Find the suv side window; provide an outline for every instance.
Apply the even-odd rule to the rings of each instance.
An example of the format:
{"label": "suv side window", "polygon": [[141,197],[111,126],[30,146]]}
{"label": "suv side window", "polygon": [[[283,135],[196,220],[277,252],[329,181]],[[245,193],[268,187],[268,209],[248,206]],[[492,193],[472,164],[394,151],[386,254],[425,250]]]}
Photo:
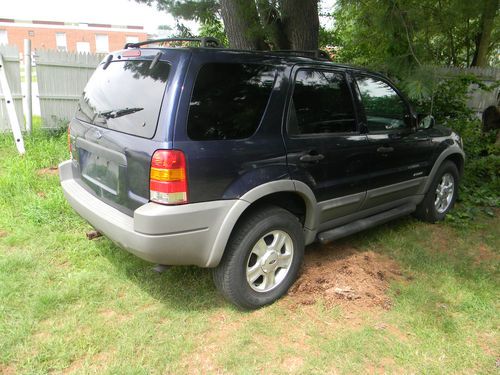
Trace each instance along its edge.
{"label": "suv side window", "polygon": [[389,130],[402,129],[408,127],[405,121],[408,111],[406,104],[396,91],[385,82],[376,78],[362,75],[355,76],[359,90],[367,121],[367,126],[369,131],[385,131]]}
{"label": "suv side window", "polygon": [[322,70],[300,69],[296,75],[293,95],[290,105],[288,121],[288,133],[292,135],[324,133],[339,133],[352,132],[356,131],[356,124],[353,104],[350,91],[344,74],[336,72]]}
{"label": "suv side window", "polygon": [[188,136],[194,140],[214,140],[241,139],[249,137],[256,131],[259,125],[273,87],[276,73],[275,68],[271,66],[252,64],[230,63],[207,63],[201,67],[196,80],[190,104],[187,128]]}

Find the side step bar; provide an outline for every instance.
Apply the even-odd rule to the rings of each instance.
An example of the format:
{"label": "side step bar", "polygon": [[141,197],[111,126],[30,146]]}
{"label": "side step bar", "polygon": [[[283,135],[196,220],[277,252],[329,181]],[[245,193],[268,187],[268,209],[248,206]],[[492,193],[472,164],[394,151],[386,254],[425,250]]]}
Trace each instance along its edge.
{"label": "side step bar", "polygon": [[387,222],[400,217],[405,216],[415,211],[416,207],[414,204],[408,204],[377,214],[369,217],[357,220],[351,223],[322,232],[317,235],[319,241],[324,244],[332,241],[364,230]]}

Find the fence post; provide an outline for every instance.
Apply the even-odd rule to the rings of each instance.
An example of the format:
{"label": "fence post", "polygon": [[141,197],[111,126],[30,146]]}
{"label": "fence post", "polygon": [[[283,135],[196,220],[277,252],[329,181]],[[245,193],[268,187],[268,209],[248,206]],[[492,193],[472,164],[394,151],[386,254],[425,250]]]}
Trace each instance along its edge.
{"label": "fence post", "polygon": [[31,39],[24,39],[24,61],[25,73],[26,95],[26,130],[28,134],[31,134],[32,128],[32,72],[31,49]]}

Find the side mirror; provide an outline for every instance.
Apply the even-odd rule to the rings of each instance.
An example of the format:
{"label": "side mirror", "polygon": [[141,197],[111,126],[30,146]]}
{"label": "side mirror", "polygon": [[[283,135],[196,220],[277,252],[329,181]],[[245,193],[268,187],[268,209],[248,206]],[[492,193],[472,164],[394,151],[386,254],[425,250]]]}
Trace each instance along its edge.
{"label": "side mirror", "polygon": [[431,115],[423,114],[419,114],[418,117],[418,124],[417,128],[420,129],[427,129],[432,128],[435,124],[435,118]]}

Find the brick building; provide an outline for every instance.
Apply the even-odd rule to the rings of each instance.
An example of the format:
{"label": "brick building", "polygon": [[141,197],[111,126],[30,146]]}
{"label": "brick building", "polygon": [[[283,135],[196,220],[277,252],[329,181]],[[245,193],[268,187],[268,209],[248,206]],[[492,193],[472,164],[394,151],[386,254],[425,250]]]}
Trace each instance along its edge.
{"label": "brick building", "polygon": [[0,44],[7,44],[16,45],[19,49],[19,51],[23,51],[23,47],[24,39],[31,39],[32,49],[56,49],[77,52],[106,53],[110,51],[121,49],[128,42],[133,42],[142,41],[147,39],[147,35],[142,26],[118,26],[107,24],[79,23],[70,23],[51,21],[22,21],[10,19],[4,19],[0,18]]}

